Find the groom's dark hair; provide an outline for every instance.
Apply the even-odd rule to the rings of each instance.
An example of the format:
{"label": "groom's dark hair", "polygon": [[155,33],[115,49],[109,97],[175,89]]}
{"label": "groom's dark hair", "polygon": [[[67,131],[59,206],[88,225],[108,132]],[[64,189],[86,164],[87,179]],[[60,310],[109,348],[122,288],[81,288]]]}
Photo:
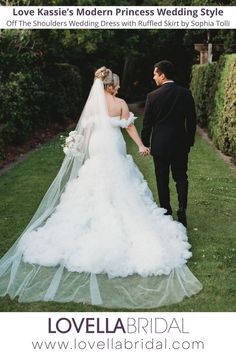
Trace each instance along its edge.
{"label": "groom's dark hair", "polygon": [[166,78],[171,80],[172,79],[174,78],[174,66],[171,62],[167,60],[163,60],[155,64],[154,67],[158,73],[159,74],[165,74]]}

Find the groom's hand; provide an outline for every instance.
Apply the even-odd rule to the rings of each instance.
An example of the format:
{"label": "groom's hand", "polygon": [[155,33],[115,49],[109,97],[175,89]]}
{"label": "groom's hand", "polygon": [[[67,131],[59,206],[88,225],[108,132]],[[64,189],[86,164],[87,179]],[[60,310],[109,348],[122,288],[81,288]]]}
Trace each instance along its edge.
{"label": "groom's hand", "polygon": [[139,154],[142,156],[146,156],[150,155],[150,149],[149,148],[144,146],[145,145],[141,145],[140,147],[139,145]]}

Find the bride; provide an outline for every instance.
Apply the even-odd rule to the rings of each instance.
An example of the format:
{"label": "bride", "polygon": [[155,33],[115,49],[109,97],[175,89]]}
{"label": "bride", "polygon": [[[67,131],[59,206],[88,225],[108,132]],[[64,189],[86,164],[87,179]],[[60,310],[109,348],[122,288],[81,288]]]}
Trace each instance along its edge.
{"label": "bride", "polygon": [[116,97],[120,78],[105,66],[96,71],[93,85],[76,129],[69,134],[64,146],[65,158],[55,179],[43,199],[33,218],[21,236],[0,261],[0,296],[8,295],[12,298],[17,297],[20,302],[46,301],[81,302],[113,308],[153,308],[181,301],[186,296],[190,296],[200,291],[202,286],[185,264],[191,256],[190,247],[188,243],[185,226],[173,220],[171,216],[164,215],[165,209],[159,208],[153,200],[152,194],[143,176],[133,161],[131,156],[126,154],[126,147],[120,128],[125,128],[138,147],[141,155],[149,155],[149,149],[143,145],[134,124],[135,117],[128,109],[126,102]]}

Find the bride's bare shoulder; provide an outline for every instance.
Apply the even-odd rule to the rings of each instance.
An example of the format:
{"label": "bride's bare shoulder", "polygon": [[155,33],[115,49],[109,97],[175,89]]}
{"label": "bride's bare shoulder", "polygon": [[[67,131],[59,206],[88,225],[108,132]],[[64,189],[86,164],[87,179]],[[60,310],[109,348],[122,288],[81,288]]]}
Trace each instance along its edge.
{"label": "bride's bare shoulder", "polygon": [[128,106],[125,100],[121,98],[116,97],[116,99],[117,101],[115,102],[119,103],[122,109],[128,109]]}
{"label": "bride's bare shoulder", "polygon": [[121,108],[121,118],[123,118],[127,119],[129,116],[129,109],[127,104],[125,100],[120,98],[116,98],[120,101],[118,101]]}
{"label": "bride's bare shoulder", "polygon": [[117,102],[119,102],[121,104],[126,104],[127,105],[126,101],[124,99],[117,97],[116,98]]}

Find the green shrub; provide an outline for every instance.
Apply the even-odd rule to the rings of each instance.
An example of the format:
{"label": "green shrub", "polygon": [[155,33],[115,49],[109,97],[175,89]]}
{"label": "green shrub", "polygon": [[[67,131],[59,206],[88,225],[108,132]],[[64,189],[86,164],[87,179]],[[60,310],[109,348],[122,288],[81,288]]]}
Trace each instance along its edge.
{"label": "green shrub", "polygon": [[83,102],[82,95],[82,84],[79,69],[75,66],[64,63],[60,63],[52,66],[47,69],[46,77],[45,81],[48,100],[49,114],[52,121],[64,121],[68,118],[77,119],[82,107]]}
{"label": "green shrub", "polygon": [[9,79],[6,83],[1,85],[0,93],[1,121],[3,127],[1,131],[2,138],[6,145],[12,143],[19,144],[25,141],[39,120],[41,111],[40,104],[44,94],[42,90],[42,77],[40,72],[37,69],[32,72],[26,73],[19,72],[10,74]]}
{"label": "green shrub", "polygon": [[217,147],[223,152],[231,156],[236,163],[236,54],[235,54],[221,56],[221,57],[218,63],[199,65],[193,66],[191,85],[192,92],[195,99],[196,106],[197,118],[199,125],[207,128],[210,136]]}
{"label": "green shrub", "polygon": [[212,83],[214,80],[216,69],[216,63],[210,63],[212,64],[194,65],[193,67],[192,74],[192,78],[190,87],[192,91],[195,100],[198,123],[201,127],[207,127],[209,123],[209,113],[212,109],[211,104],[211,99],[210,99],[213,94],[212,89]]}
{"label": "green shrub", "polygon": [[77,119],[82,108],[81,79],[78,68],[67,64],[56,64],[49,66],[44,70],[39,66],[30,67],[28,71],[20,72],[11,72],[7,80],[2,80],[0,84],[0,156],[4,157],[4,147],[7,145],[17,145],[25,142],[31,133],[39,128],[45,128],[53,122],[66,123],[67,119]]}
{"label": "green shrub", "polygon": [[[216,92],[214,101],[215,109],[212,113],[210,117],[210,122],[209,127],[213,141],[220,150],[226,154],[232,156],[234,161],[236,161],[236,54],[224,56],[222,60],[219,64],[219,79]],[[222,62],[224,65],[223,67]]]}
{"label": "green shrub", "polygon": [[220,114],[218,114],[218,127],[219,135],[215,139],[220,149],[225,153],[232,156],[236,163],[236,54],[232,55],[226,55],[226,62],[225,69],[223,72],[223,77],[224,89],[218,94],[218,100],[221,92],[221,99],[223,106],[221,109]]}
{"label": "green shrub", "polygon": [[218,148],[219,148],[219,146],[217,142],[217,136],[221,135],[220,134],[219,126],[218,124],[219,118],[223,113],[222,114],[223,104],[223,100],[225,80],[226,62],[226,56],[224,55],[223,54],[217,64],[214,80],[213,79],[211,91],[212,93],[210,103],[209,119],[208,128],[210,137],[211,137]]}

